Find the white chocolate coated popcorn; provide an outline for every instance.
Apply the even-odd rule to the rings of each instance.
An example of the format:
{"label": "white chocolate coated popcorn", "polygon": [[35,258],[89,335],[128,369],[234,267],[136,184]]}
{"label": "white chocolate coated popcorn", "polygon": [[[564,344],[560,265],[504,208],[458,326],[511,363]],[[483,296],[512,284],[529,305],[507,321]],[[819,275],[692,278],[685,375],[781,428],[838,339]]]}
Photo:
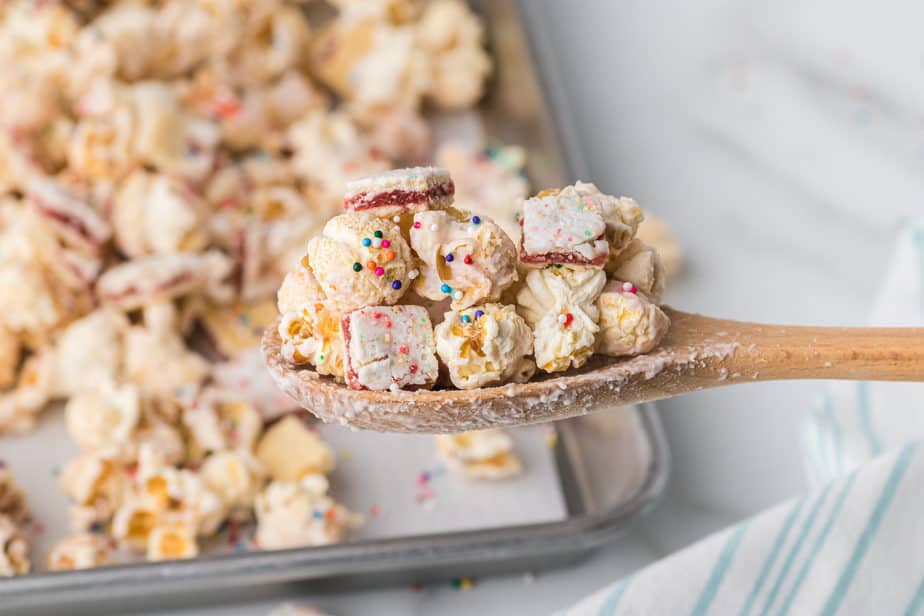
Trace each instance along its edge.
{"label": "white chocolate coated popcorn", "polygon": [[203,480],[211,491],[219,496],[228,510],[236,513],[238,517],[249,517],[257,494],[262,487],[265,474],[260,462],[247,450],[213,452],[205,461],[200,470]]}
{"label": "white chocolate coated popcorn", "polygon": [[554,266],[539,270],[532,270],[527,274],[524,287],[517,293],[517,310],[533,328],[535,357],[538,367],[547,372],[556,372],[583,365],[593,353],[596,335],[599,330],[597,323],[599,315],[595,302],[606,283],[605,273],[599,269],[562,266]]}
{"label": "white chocolate coated popcorn", "polygon": [[29,544],[25,535],[12,520],[4,515],[0,515],[0,578],[30,573],[31,565],[29,558]]}
{"label": "white chocolate coated popcorn", "polygon": [[120,377],[123,358],[124,337],[130,324],[123,314],[115,310],[99,309],[70,324],[62,334],[56,345],[55,392],[60,395],[71,395],[82,389],[93,389],[114,383]]}
{"label": "white chocolate coated popcorn", "polygon": [[109,539],[102,535],[90,533],[79,533],[66,537],[55,544],[48,556],[47,563],[49,571],[58,571],[81,570],[105,566],[111,564],[111,547]]}
{"label": "white chocolate coated popcorn", "polygon": [[256,501],[257,530],[255,539],[263,549],[279,549],[323,545],[339,542],[344,538],[347,529],[361,524],[359,516],[353,514],[327,496],[328,482],[322,475],[309,475],[296,482],[273,481],[261,492]]}
{"label": "white chocolate coated popcorn", "polygon": [[140,398],[138,389],[131,385],[116,385],[112,383],[106,383],[94,388],[84,388],[74,393],[65,406],[65,417],[69,434],[83,452],[108,454],[124,458],[133,447],[133,438],[141,417]]}
{"label": "white chocolate coated popcorn", "polygon": [[5,467],[0,467],[0,514],[7,517],[16,524],[23,524],[29,516],[29,509],[25,493],[18,485],[11,471]]}
{"label": "white chocolate coated popcorn", "polygon": [[509,381],[522,382],[529,380],[535,369],[535,363],[531,358],[533,350],[533,335],[529,327],[513,306],[486,304],[459,312],[455,311],[447,313],[444,319],[435,329],[437,351],[441,360],[448,368],[453,385],[462,390],[501,384]]}
{"label": "white chocolate coated popcorn", "polygon": [[397,303],[409,286],[408,272],[413,269],[412,253],[398,226],[390,220],[363,213],[346,213],[332,219],[326,224],[322,235],[312,238],[308,245],[308,265],[329,300],[343,313],[365,306]]}
{"label": "white chocolate coated popcorn", "polygon": [[151,530],[147,537],[146,554],[146,559],[152,562],[192,558],[196,557],[199,553],[195,528],[181,521],[175,521],[160,525]]}
{"label": "white chocolate coated popcorn", "polygon": [[296,415],[288,415],[268,428],[256,446],[256,456],[265,471],[276,481],[294,482],[307,475],[326,475],[333,469],[335,462],[334,452],[320,437],[317,433],[311,430]]}
{"label": "white chocolate coated popcorn", "polygon": [[316,302],[304,304],[297,310],[284,313],[279,323],[278,329],[282,343],[282,353],[286,360],[295,365],[312,364],[319,373],[343,378],[344,372],[343,362],[344,356],[344,348],[340,322],[342,315],[331,309],[332,302]]}
{"label": "white chocolate coated popcorn", "polygon": [[641,240],[635,239],[627,245],[615,260],[610,268],[610,275],[614,278],[632,283],[655,303],[659,303],[665,287],[667,275],[663,264],[657,250],[645,244]]}
{"label": "white chocolate coated popcorn", "polygon": [[631,283],[626,283],[612,279],[603,290],[597,301],[597,305],[600,313],[599,324],[601,329],[597,344],[597,352],[611,356],[635,355],[649,352],[660,343],[670,326],[670,319],[657,305],[653,303]]}
{"label": "white chocolate coated popcorn", "polygon": [[490,429],[480,431],[466,432],[450,435],[440,435],[436,437],[438,451],[451,468],[459,471],[468,478],[493,480],[509,478],[518,475],[522,472],[522,464],[513,450],[513,441],[507,433],[499,429]]}
{"label": "white chocolate coated popcorn", "polygon": [[205,204],[193,192],[174,179],[167,176],[136,171],[127,178],[114,197],[112,216],[117,246],[129,257],[138,257],[147,254],[168,254],[178,252],[195,252],[204,248],[208,240],[204,230],[206,214]]}
{"label": "white chocolate coated popcorn", "polygon": [[461,309],[481,303],[497,301],[505,290],[518,279],[516,247],[505,232],[488,217],[443,211],[426,211],[414,215],[414,221],[410,231],[411,245],[421,261],[420,274],[415,284],[415,290],[422,296],[435,300],[451,297],[453,309]]}
{"label": "white chocolate coated popcorn", "polygon": [[116,460],[95,454],[86,454],[72,460],[63,468],[60,480],[61,489],[74,503],[70,514],[71,528],[76,532],[84,532],[94,525],[107,523],[126,497],[130,483],[128,474]]}

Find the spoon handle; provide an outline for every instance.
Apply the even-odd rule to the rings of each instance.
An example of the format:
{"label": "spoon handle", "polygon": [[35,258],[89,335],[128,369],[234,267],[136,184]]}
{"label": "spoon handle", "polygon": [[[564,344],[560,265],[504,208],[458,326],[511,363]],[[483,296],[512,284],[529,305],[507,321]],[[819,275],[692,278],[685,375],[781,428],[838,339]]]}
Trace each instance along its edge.
{"label": "spoon handle", "polygon": [[810,379],[874,380],[881,381],[924,381],[924,328],[855,328],[770,325],[723,320],[670,311],[674,326],[689,341],[706,339],[734,341],[735,350],[716,365],[730,381]]}

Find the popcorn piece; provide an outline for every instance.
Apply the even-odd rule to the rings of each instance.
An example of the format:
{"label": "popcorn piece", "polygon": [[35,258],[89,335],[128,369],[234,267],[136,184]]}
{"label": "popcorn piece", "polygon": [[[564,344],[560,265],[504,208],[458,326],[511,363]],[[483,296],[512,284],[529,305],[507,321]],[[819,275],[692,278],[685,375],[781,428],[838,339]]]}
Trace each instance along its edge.
{"label": "popcorn piece", "polygon": [[468,478],[494,480],[510,478],[520,474],[522,470],[522,464],[513,450],[513,443],[508,434],[498,428],[478,431],[449,435],[440,435],[436,437],[438,450],[450,468],[460,471]]}
{"label": "popcorn piece", "polygon": [[299,310],[283,314],[278,329],[282,342],[282,353],[286,360],[295,365],[312,364],[319,373],[343,378],[344,372],[343,363],[344,347],[340,324],[341,316],[330,309],[330,301],[303,305]]}
{"label": "popcorn piece", "polygon": [[598,200],[581,194],[572,186],[561,190],[555,189],[544,191],[532,198],[524,201],[521,219],[522,232],[520,250],[520,257],[523,262],[531,265],[558,264],[572,264],[597,267],[603,267],[608,258],[609,246],[605,238],[606,225],[603,206]]}
{"label": "popcorn piece", "polygon": [[111,546],[109,541],[105,536],[89,533],[80,533],[66,537],[55,544],[48,556],[47,564],[49,571],[63,571],[89,569],[109,565],[111,561]]}
{"label": "popcorn piece", "polygon": [[432,131],[426,120],[416,111],[403,108],[397,108],[378,118],[371,128],[371,136],[373,147],[378,148],[388,160],[409,163],[420,162],[429,158],[432,144]]}
{"label": "popcorn piece", "polygon": [[394,26],[384,22],[365,19],[361,20],[336,20],[320,32],[312,48],[311,60],[314,72],[321,81],[350,103],[360,115],[368,115],[399,107],[416,108],[426,85],[426,71],[427,59],[415,45],[415,29],[408,26]]}
{"label": "popcorn piece", "polygon": [[0,392],[0,434],[7,432],[23,432],[33,428],[36,417],[44,408],[50,400],[52,388],[51,384],[54,362],[53,353],[48,350],[28,358],[20,371],[16,386],[10,392]]}
{"label": "popcorn piece", "polygon": [[112,523],[111,534],[123,547],[140,552],[146,550],[149,537],[160,521],[161,512],[157,503],[145,498],[133,497],[123,502],[115,512]]}
{"label": "popcorn piece", "polygon": [[326,296],[340,311],[344,312],[365,306],[396,303],[408,288],[410,279],[408,274],[413,268],[413,256],[397,225],[388,220],[365,213],[348,213],[333,218],[326,224],[322,235],[312,238],[307,247],[307,264]]}
{"label": "popcorn piece", "polygon": [[525,382],[531,377],[535,369],[535,362],[529,357],[533,351],[533,340],[532,331],[512,306],[503,306],[499,304],[488,304],[459,312],[447,313],[444,320],[435,329],[437,351],[441,359],[448,367],[452,383],[461,390],[500,384],[508,381]]}
{"label": "popcorn piece", "polygon": [[121,107],[111,111],[108,117],[87,117],[78,121],[67,147],[68,169],[87,179],[108,183],[114,182],[128,172],[135,161],[131,142],[134,126],[132,115],[128,109]]}
{"label": "popcorn piece", "polygon": [[17,374],[20,361],[21,342],[17,336],[0,325],[0,390],[3,390],[15,384]]}
{"label": "popcorn piece", "polygon": [[94,389],[108,385],[116,381],[120,375],[123,358],[123,340],[130,324],[124,315],[115,310],[99,309],[70,324],[58,340],[56,346],[54,384],[55,393],[61,396],[68,396],[82,389]]}
{"label": "popcorn piece", "polygon": [[98,252],[111,235],[111,230],[107,224],[90,205],[69,193],[59,184],[50,180],[36,180],[29,184],[27,196],[39,214],[64,241],[91,252]]}
{"label": "popcorn piece", "polygon": [[230,274],[232,267],[230,260],[220,252],[210,251],[202,254],[182,253],[141,257],[115,266],[102,275],[97,283],[96,292],[102,302],[127,310],[133,310],[148,304],[175,298],[197,291],[203,291],[220,302],[229,299],[228,287],[223,286],[225,278]]}
{"label": "popcorn piece", "polygon": [[189,436],[187,458],[192,461],[201,460],[208,453],[231,449],[252,450],[262,430],[263,421],[258,412],[251,403],[210,385],[205,390],[196,402],[183,410],[182,419]]}
{"label": "popcorn piece", "polygon": [[154,528],[147,536],[146,559],[150,561],[160,561],[193,558],[199,554],[195,530],[189,526],[181,523],[175,523]]}
{"label": "popcorn piece", "polygon": [[659,303],[665,287],[667,278],[664,266],[658,253],[654,248],[637,239],[630,242],[615,260],[609,272],[612,277],[621,280],[630,282],[653,302]]}
{"label": "popcorn piece", "polygon": [[682,271],[684,258],[682,247],[672,229],[664,219],[648,215],[638,228],[637,239],[646,244],[653,247],[661,258],[668,278],[678,275]]}
{"label": "popcorn piece", "polygon": [[350,211],[370,211],[379,216],[392,216],[397,214],[442,208],[451,206],[455,190],[453,182],[447,171],[434,167],[417,167],[390,171],[380,175],[354,180],[348,183],[343,206]]}
{"label": "popcorn piece", "polygon": [[425,309],[418,306],[377,306],[359,309],[344,316],[341,326],[345,349],[344,371],[348,387],[355,389],[390,390],[429,388],[435,383],[438,371],[432,325]]}
{"label": "popcorn piece", "polygon": [[83,532],[95,525],[107,523],[126,497],[129,487],[129,478],[127,472],[112,459],[95,454],[85,454],[70,461],[63,469],[60,480],[62,490],[74,503],[70,516],[71,528],[76,532]]}
{"label": "popcorn piece", "polygon": [[204,203],[193,193],[178,181],[165,175],[152,174],[144,171],[136,171],[123,182],[113,201],[112,220],[115,230],[115,240],[121,251],[130,257],[138,257],[148,254],[168,254],[180,252],[194,252],[204,249],[208,239],[204,231],[204,226],[207,213]]}
{"label": "popcorn piece", "polygon": [[599,315],[595,302],[606,283],[604,271],[595,269],[553,266],[545,269],[529,271],[524,286],[517,294],[517,310],[532,327],[534,336],[534,354],[538,367],[547,372],[556,372],[583,365],[592,355],[599,327],[597,323]]}
{"label": "popcorn piece", "polygon": [[596,303],[600,312],[599,323],[601,330],[597,343],[597,352],[611,356],[635,355],[649,352],[657,346],[666,334],[670,325],[670,319],[658,306],[652,303],[631,283],[611,280],[604,288]]}
{"label": "popcorn piece", "polygon": [[499,300],[503,291],[518,279],[516,247],[500,227],[487,217],[442,211],[427,211],[416,214],[410,231],[411,244],[423,264],[414,288],[420,295],[435,300],[450,296],[453,309],[458,310],[480,303]]}
{"label": "popcorn piece", "polygon": [[30,573],[31,565],[29,558],[29,545],[25,535],[8,516],[0,515],[0,578]]}
{"label": "popcorn piece", "polygon": [[436,154],[436,159],[440,165],[448,169],[454,181],[456,189],[455,201],[458,208],[491,218],[512,238],[518,240],[520,235],[519,212],[516,206],[528,197],[528,183],[523,172],[526,160],[525,150],[521,147],[492,144],[482,148],[477,148],[458,142],[450,141],[440,146]]}
{"label": "popcorn piece", "polygon": [[[155,527],[160,526],[167,522],[187,524],[198,536],[209,536],[214,534],[227,514],[227,510],[220,497],[208,488],[200,475],[190,470],[173,468],[164,465],[162,456],[151,455],[152,449],[148,448],[141,452],[149,454],[139,462],[137,478],[137,498],[150,510],[155,514]],[[120,514],[117,510],[113,525],[114,530]]]}
{"label": "popcorn piece", "polygon": [[205,460],[200,471],[203,479],[208,488],[221,498],[226,508],[237,518],[249,518],[256,496],[263,484],[264,474],[262,466],[252,454],[246,450],[215,452]]}
{"label": "popcorn piece", "polygon": [[346,114],[340,110],[330,113],[311,113],[288,129],[288,139],[295,151],[293,166],[300,175],[317,187],[321,202],[332,202],[339,208],[348,180],[384,172],[389,168],[388,163],[372,145],[368,137],[362,134]]}
{"label": "popcorn piece", "polygon": [[324,291],[307,264],[307,257],[296,268],[287,274],[277,293],[277,305],[279,313],[283,314],[298,311],[303,305],[316,303],[325,300]]}
{"label": "popcorn piece", "polygon": [[132,440],[141,415],[139,393],[137,388],[131,385],[118,386],[111,383],[107,383],[99,387],[78,391],[70,398],[65,407],[65,415],[68,433],[85,453],[107,453],[124,457],[133,445]]}
{"label": "popcorn piece", "polygon": [[0,516],[4,516],[11,520],[14,524],[23,524],[29,516],[29,508],[27,502],[26,495],[16,482],[11,472],[8,468],[0,466]]}
{"label": "popcorn piece", "polygon": [[278,314],[274,301],[267,299],[226,307],[207,306],[203,311],[198,311],[196,317],[206,331],[209,341],[215,345],[215,349],[225,358],[232,358],[242,353],[259,347],[263,330],[275,321]]}
{"label": "popcorn piece", "polygon": [[328,482],[322,475],[307,475],[297,482],[273,481],[257,497],[255,510],[257,519],[256,540],[263,549],[281,549],[332,544],[343,540],[346,530],[361,524],[361,517],[353,514],[327,496]]}
{"label": "popcorn piece", "polygon": [[479,19],[462,0],[436,0],[427,4],[416,27],[418,43],[431,60],[432,73],[427,94],[437,105],[449,109],[463,109],[473,106],[483,94],[485,79],[491,70],[491,61],[483,46],[483,28]]}
{"label": "popcorn piece", "polygon": [[295,415],[288,415],[268,428],[256,446],[256,457],[269,475],[276,481],[293,482],[312,474],[325,475],[333,469],[335,460],[333,451],[317,434],[311,430]]}

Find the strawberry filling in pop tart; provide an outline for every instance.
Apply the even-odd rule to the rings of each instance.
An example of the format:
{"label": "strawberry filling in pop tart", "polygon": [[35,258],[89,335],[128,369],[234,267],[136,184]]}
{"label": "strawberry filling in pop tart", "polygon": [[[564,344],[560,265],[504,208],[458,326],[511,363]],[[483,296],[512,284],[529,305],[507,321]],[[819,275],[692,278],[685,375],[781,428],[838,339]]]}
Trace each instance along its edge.
{"label": "strawberry filling in pop tart", "polygon": [[524,201],[520,223],[522,230],[520,248],[520,258],[523,263],[531,265],[568,264],[603,268],[609,255],[609,245],[605,237],[606,226],[602,206],[593,199],[578,194],[571,186],[563,190],[548,190]]}
{"label": "strawberry filling in pop tart", "polygon": [[433,387],[438,375],[438,366],[435,354],[435,344],[432,325],[426,309],[420,306],[406,305],[402,306],[375,306],[362,308],[346,314],[342,319],[341,330],[344,342],[344,368],[346,384],[353,389],[384,390],[396,391],[404,389],[410,390]]}
{"label": "strawberry filling in pop tart", "polygon": [[451,205],[455,191],[453,182],[448,172],[437,167],[417,167],[391,171],[386,173],[349,182],[344,200],[344,207],[349,211],[366,211],[380,215],[389,215],[443,208]]}

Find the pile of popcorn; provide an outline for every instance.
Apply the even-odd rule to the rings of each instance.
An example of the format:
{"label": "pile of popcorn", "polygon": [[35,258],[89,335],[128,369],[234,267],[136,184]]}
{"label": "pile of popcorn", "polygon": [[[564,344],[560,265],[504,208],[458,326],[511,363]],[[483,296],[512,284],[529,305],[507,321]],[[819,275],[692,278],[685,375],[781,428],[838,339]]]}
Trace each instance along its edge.
{"label": "pile of popcorn", "polygon": [[644,216],[635,200],[604,195],[594,185],[580,182],[562,189],[545,190],[521,203],[519,247],[490,217],[453,207],[454,184],[448,172],[431,166],[397,170],[349,182],[343,203],[348,211],[328,221],[321,234],[308,241],[307,250],[278,291],[278,307],[282,317],[278,327],[284,358],[294,366],[313,366],[318,373],[335,377],[354,389],[402,391],[445,385],[466,389],[529,381],[537,368],[549,374],[583,366],[594,353],[617,357],[644,354],[657,347],[671,323],[659,306],[666,275],[657,251],[634,236]]}
{"label": "pile of popcorn", "polygon": [[[68,431],[82,452],[61,474],[62,489],[71,501],[71,531],[48,557],[51,569],[81,568],[109,563],[113,544],[156,560],[191,556],[228,521],[256,519],[256,544],[268,548],[337,542],[358,519],[330,499],[326,477],[334,461],[329,448],[298,420],[283,420],[264,431],[263,420],[293,407],[274,387],[241,385],[264,375],[257,348],[262,328],[275,317],[273,296],[290,264],[302,255],[306,242],[339,207],[348,180],[432,157],[435,146],[425,111],[470,109],[480,98],[492,65],[483,47],[483,25],[462,0],[335,0],[333,16],[318,3],[281,0],[9,0],[0,4],[0,246],[0,434],[28,431],[51,402],[65,401]],[[469,200],[474,207],[492,208],[526,191],[519,148],[483,148],[449,143],[435,154],[470,179]],[[22,572],[26,543],[14,516],[0,516],[1,572]],[[206,358],[199,343],[204,337],[214,353]],[[0,502],[6,485],[0,476]]]}

